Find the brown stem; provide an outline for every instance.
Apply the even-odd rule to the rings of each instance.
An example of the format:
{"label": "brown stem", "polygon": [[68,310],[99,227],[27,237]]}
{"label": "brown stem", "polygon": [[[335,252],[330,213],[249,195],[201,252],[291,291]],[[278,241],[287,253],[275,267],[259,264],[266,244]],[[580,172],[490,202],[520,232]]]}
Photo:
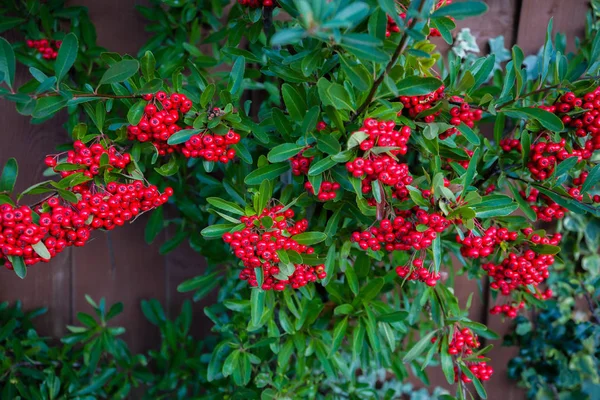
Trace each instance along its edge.
{"label": "brown stem", "polygon": [[[519,100],[538,94],[547,92],[556,89],[563,87],[561,84],[556,84],[551,86],[550,86],[532,91],[527,93],[520,97],[518,97],[508,102],[501,105],[495,110],[499,110],[515,103]],[[588,80],[595,80],[600,79],[600,76],[595,76],[591,77],[588,77],[573,81],[573,85],[574,84],[581,81]]]}
{"label": "brown stem", "polygon": [[[351,121],[353,121],[366,110],[372,101],[378,89],[385,77],[389,73],[396,63],[399,57],[406,48],[409,38],[407,31],[412,29],[417,22],[417,18],[414,18],[408,26],[408,28],[403,31],[402,36],[397,47],[385,69],[373,84],[364,102],[359,107],[354,115],[352,116]],[[426,1],[422,0],[418,10],[421,14]]]}

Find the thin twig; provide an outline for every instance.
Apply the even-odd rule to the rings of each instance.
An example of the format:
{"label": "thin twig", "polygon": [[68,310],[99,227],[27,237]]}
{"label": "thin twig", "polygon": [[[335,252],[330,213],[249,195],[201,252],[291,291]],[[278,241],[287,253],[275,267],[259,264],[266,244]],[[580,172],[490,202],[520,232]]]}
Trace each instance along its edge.
{"label": "thin twig", "polygon": [[[372,101],[378,89],[385,77],[389,73],[396,63],[399,57],[405,50],[408,43],[409,37],[407,33],[410,30],[416,25],[418,19],[414,18],[403,32],[401,38],[397,47],[385,69],[373,84],[364,102],[359,107],[354,115],[352,116],[351,121],[353,121],[366,110]],[[423,11],[425,1],[423,0],[420,5],[418,10],[419,14]]]}

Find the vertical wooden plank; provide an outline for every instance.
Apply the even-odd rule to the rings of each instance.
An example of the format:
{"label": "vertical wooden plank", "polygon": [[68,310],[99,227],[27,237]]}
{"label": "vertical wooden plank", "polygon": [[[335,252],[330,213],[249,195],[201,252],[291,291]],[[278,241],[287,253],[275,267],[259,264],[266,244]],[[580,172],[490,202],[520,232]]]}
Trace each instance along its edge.
{"label": "vertical wooden plank", "polygon": [[574,50],[575,37],[582,37],[584,32],[585,22],[585,15],[589,7],[589,0],[523,0],[518,33],[517,42],[526,55],[531,54],[536,54],[543,45],[545,41],[546,27],[551,17],[553,21],[554,28],[553,33],[559,32],[567,34],[568,50]]}

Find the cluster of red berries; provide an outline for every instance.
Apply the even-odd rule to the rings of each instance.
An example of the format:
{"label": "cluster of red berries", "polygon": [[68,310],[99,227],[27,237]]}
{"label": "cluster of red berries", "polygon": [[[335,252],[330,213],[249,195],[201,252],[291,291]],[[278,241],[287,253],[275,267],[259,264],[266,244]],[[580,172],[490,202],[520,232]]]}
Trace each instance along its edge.
{"label": "cluster of red berries", "polygon": [[[528,249],[519,254],[512,252],[498,264],[490,263],[483,264],[482,267],[493,280],[489,287],[495,290],[499,290],[503,295],[508,296],[515,290],[530,285],[536,286],[545,281],[549,275],[548,269],[555,261],[554,256],[547,254],[537,254],[533,249]],[[557,246],[560,242],[562,237],[559,233],[542,238],[537,234],[533,234],[532,228],[527,228],[522,231],[535,244],[547,244]]]}
{"label": "cluster of red berries", "polygon": [[518,152],[522,152],[522,147],[520,141],[516,139],[512,138],[507,138],[505,139],[501,139],[499,144],[503,151],[508,152],[512,151],[513,149]]}
{"label": "cluster of red berries", "polygon": [[[170,137],[177,132],[184,129],[176,123],[183,120],[183,114],[187,113],[191,108],[193,104],[184,94],[174,93],[170,95],[163,91],[160,91],[155,94],[146,94],[142,96],[144,100],[149,102],[144,109],[144,113],[138,125],[128,126],[128,136],[129,140],[152,143],[156,148],[161,156],[173,153],[179,149],[179,146],[171,146],[167,142]],[[161,109],[157,107],[160,103]]]}
{"label": "cluster of red berries", "polygon": [[545,222],[551,222],[555,219],[558,220],[564,218],[566,212],[567,212],[566,208],[561,206],[545,195],[540,195],[539,190],[534,188],[530,188],[528,197],[524,191],[519,191],[520,195],[528,202],[532,204],[531,207],[536,214],[538,219]]}
{"label": "cluster of red berries", "polygon": [[[337,196],[337,191],[341,188],[340,184],[336,182],[324,181],[321,185],[317,196],[318,200],[323,201],[334,200]],[[314,195],[314,188],[310,182],[306,182],[304,186],[309,193]]]}
{"label": "cluster of red berries", "polygon": [[420,281],[432,287],[436,285],[441,276],[437,273],[431,271],[423,266],[424,260],[418,258],[412,261],[412,266],[400,266],[396,267],[396,272],[398,276],[407,280],[412,281]]}
{"label": "cluster of red berries", "polygon": [[412,184],[413,179],[409,172],[408,165],[403,163],[399,163],[393,158],[387,155],[378,155],[370,159],[358,158],[346,164],[346,169],[355,177],[362,177],[361,184],[363,193],[368,195],[372,190],[372,182],[377,180],[383,184],[393,187],[394,191],[394,197],[401,199],[408,197],[408,191],[405,186]]}
{"label": "cluster of red berries", "polygon": [[[460,106],[450,108],[450,124],[458,126],[462,123],[473,129],[475,122],[482,120],[482,109],[472,109],[470,105],[461,98],[453,95],[452,100],[457,103],[461,103]],[[457,128],[453,127],[438,135],[442,140],[456,134],[460,134]]]}
{"label": "cluster of red berries", "polygon": [[[313,267],[305,264],[282,263],[277,252],[279,250],[292,250],[302,254],[314,254],[314,248],[297,243],[292,236],[305,232],[308,227],[308,221],[304,219],[297,221],[293,221],[294,213],[291,209],[283,210],[284,206],[278,206],[271,208],[267,208],[259,216],[242,217],[241,221],[247,226],[243,229],[233,233],[225,233],[222,238],[224,242],[230,245],[235,256],[242,261],[244,267],[238,276],[243,280],[247,280],[252,287],[257,287],[259,282],[256,276],[255,269],[260,268],[259,272],[263,275],[262,290],[284,290],[288,285],[295,289],[305,286],[308,282],[312,282],[326,277],[324,264]],[[273,226],[265,227],[262,220],[268,216]]]}
{"label": "cluster of red berries", "polygon": [[272,0],[238,0],[238,3],[243,6],[252,8],[273,7],[277,6],[277,2]]}
{"label": "cluster of red berries", "polygon": [[[222,136],[205,132],[201,134],[191,136],[186,142],[180,145],[171,145],[167,143],[171,136],[182,129],[192,129],[183,125],[183,115],[191,110],[193,103],[184,94],[174,93],[168,96],[165,91],[160,91],[155,94],[144,94],[143,99],[150,102],[146,105],[141,121],[137,125],[128,127],[128,139],[143,142],[149,142],[154,145],[161,156],[178,152],[189,158],[202,158],[207,161],[226,163],[234,158],[237,152],[229,146],[239,143],[241,136],[232,130]],[[221,112],[217,107],[213,112]],[[157,107],[160,103],[161,109]]]}
{"label": "cluster of red berries", "polygon": [[[92,181],[65,189],[76,195],[78,199],[77,203],[71,204],[54,195],[32,209],[26,206],[14,207],[7,204],[0,206],[0,249],[3,256],[23,257],[25,265],[32,265],[42,261],[48,261],[66,248],[72,246],[83,246],[90,237],[92,230],[99,229],[110,230],[125,223],[141,213],[164,204],[173,193],[172,189],[168,187],[162,195],[155,186],[147,186],[141,181],[135,181],[126,184],[114,182],[107,183],[105,187]],[[99,143],[88,146],[77,140],[74,145],[74,150],[67,153],[66,163],[73,164],[80,168],[65,172],[59,166],[65,164],[58,162],[58,156],[46,156],[46,164],[59,172],[63,177],[79,172],[88,177],[98,176],[101,157],[105,156],[111,168],[121,169],[127,166],[132,158],[129,154],[118,154],[113,146],[107,149]],[[12,263],[7,258],[5,262],[6,268],[12,268]]]}
{"label": "cluster of red berries", "polygon": [[[81,215],[67,206],[63,206],[57,197],[51,197],[34,210],[27,206],[21,206],[17,207],[7,204],[0,205],[0,248],[4,257],[12,256],[23,257],[25,265],[32,265],[42,261],[46,262],[69,246],[83,246],[90,236],[90,229],[86,224],[87,215]],[[50,255],[49,259],[44,258],[35,250],[44,244]],[[12,263],[6,257],[5,264],[7,268],[12,269]],[[34,216],[39,217],[38,222],[34,222]]]}
{"label": "cluster of red berries", "polygon": [[[443,168],[447,170],[452,170],[452,165],[451,167],[450,163],[455,163],[459,165],[465,169],[467,169],[469,164],[470,159],[460,160],[448,158],[445,158],[444,161]],[[467,149],[463,149],[465,153],[466,153],[468,157],[472,157],[474,153],[474,151]]]}
{"label": "cluster of red berries", "polygon": [[[570,127],[575,129],[575,136],[583,138],[587,138],[585,145],[580,150],[582,158],[586,159],[590,157],[594,150],[600,150],[600,86],[580,97],[571,92],[566,93],[559,98],[553,105],[539,107],[556,114],[562,119],[565,126]],[[578,111],[582,108],[583,112],[573,115],[568,115],[573,111]]]}
{"label": "cluster of red berries", "polygon": [[537,144],[531,144],[529,161],[527,166],[533,178],[539,180],[544,180],[551,177],[557,164],[566,159],[576,155],[581,162],[582,158],[581,151],[577,150],[573,150],[571,154],[565,149],[566,141],[563,137],[558,143],[553,142],[546,134]]}
{"label": "cluster of red berries", "polygon": [[374,226],[367,230],[362,232],[354,232],[351,237],[352,241],[358,243],[360,248],[364,250],[370,249],[374,251],[378,251],[384,249],[389,252],[396,250],[400,251],[417,250],[421,250],[430,247],[437,234],[443,232],[451,223],[439,213],[430,213],[418,207],[412,209],[408,210],[396,210],[396,217],[392,220],[388,219],[384,219],[379,222],[379,226]]}
{"label": "cluster of red berries", "polygon": [[27,40],[26,43],[27,46],[34,49],[41,54],[44,59],[48,60],[52,60],[56,59],[58,54],[58,50],[63,42],[59,40],[55,40],[41,39],[39,40]]}
{"label": "cluster of red berries", "polygon": [[[392,17],[388,15],[387,20],[386,37],[390,37],[392,33],[397,33],[401,31]],[[438,0],[438,1],[434,9],[435,10],[443,6],[451,4],[453,0]],[[437,28],[430,28],[429,37],[439,37],[442,35]],[[402,19],[406,19],[406,13],[403,12],[398,15]]]}
{"label": "cluster of red berries", "polygon": [[362,132],[368,135],[368,138],[364,140],[360,143],[360,150],[367,151],[376,146],[394,148],[389,150],[389,153],[394,155],[401,154],[403,155],[407,153],[407,144],[411,134],[411,129],[407,126],[403,126],[399,131],[395,130],[396,124],[394,121],[378,121],[375,119],[367,118],[364,122],[360,130],[354,133]]}
{"label": "cluster of red berries", "polygon": [[[442,86],[435,91],[423,96],[400,96],[399,100],[403,104],[403,108],[400,114],[404,113],[412,119],[414,119],[421,113],[435,106],[444,96],[445,86]],[[435,121],[435,117],[440,115],[441,111],[437,111],[434,113],[423,118],[424,122],[431,123]]]}
{"label": "cluster of red berries", "polygon": [[[448,351],[449,354],[455,356],[467,357],[473,354],[473,350],[480,347],[480,343],[477,337],[470,329],[466,328],[460,329],[457,327],[449,344]],[[490,379],[494,371],[492,366],[487,365],[486,361],[472,361],[467,362],[467,366],[472,373],[481,381],[486,381]],[[470,383],[472,380],[458,369],[458,365],[454,367],[455,377],[455,381],[457,382],[459,378],[465,383]],[[482,355],[477,358],[484,358]]]}
{"label": "cluster of red berries", "polygon": [[482,236],[475,236],[472,232],[467,236],[464,239],[457,235],[456,240],[461,246],[460,252],[464,257],[476,259],[477,258],[490,256],[502,242],[517,240],[518,232],[514,231],[510,231],[506,228],[497,228],[492,226],[485,230]]}
{"label": "cluster of red berries", "polygon": [[513,319],[517,316],[519,311],[525,307],[525,302],[521,301],[520,303],[508,303],[501,305],[496,305],[490,309],[490,314],[495,315],[499,314],[503,314],[507,317]]}
{"label": "cluster of red berries", "polygon": [[55,172],[58,172],[63,178],[76,173],[81,173],[90,178],[99,174],[102,163],[102,159],[104,155],[108,166],[112,170],[113,168],[122,169],[126,168],[131,161],[131,156],[127,153],[120,154],[114,146],[107,149],[100,143],[93,144],[89,147],[81,141],[78,140],[74,142],[74,150],[68,151],[65,162],[77,166],[81,166],[81,168],[73,170],[63,170],[57,171],[56,168],[59,162],[60,155],[53,155],[45,157],[45,164],[49,167],[53,168]]}
{"label": "cluster of red berries", "polygon": [[90,228],[111,230],[118,226],[122,226],[126,223],[142,213],[165,204],[173,193],[172,189],[168,187],[162,195],[157,187],[152,185],[148,186],[141,181],[134,181],[129,183],[109,182],[105,188],[89,187],[85,185],[80,185],[73,187],[73,192],[82,195],[75,207],[80,213],[92,217]]}
{"label": "cluster of red berries", "polygon": [[303,156],[304,150],[291,158],[290,161],[292,169],[292,173],[296,176],[307,175],[314,157],[307,157]]}
{"label": "cluster of red berries", "polygon": [[185,142],[181,151],[187,158],[202,158],[207,161],[226,163],[236,157],[236,151],[228,146],[236,144],[241,140],[241,136],[231,129],[223,136],[210,134],[206,132],[200,135],[195,135]]}

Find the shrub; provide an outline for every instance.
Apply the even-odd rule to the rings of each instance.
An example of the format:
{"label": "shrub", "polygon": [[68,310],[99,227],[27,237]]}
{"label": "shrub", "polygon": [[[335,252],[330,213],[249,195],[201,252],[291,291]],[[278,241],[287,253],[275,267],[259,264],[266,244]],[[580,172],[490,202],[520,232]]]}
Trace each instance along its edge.
{"label": "shrub", "polygon": [[[485,3],[426,0],[243,1],[226,8],[228,1],[164,2],[140,9],[155,34],[136,57],[104,52],[97,58],[92,29],[81,30],[73,18],[68,33],[50,19],[83,13],[56,2],[38,5],[45,38],[34,27],[38,20],[20,26],[30,40],[50,40],[51,50],[40,52],[40,42],[29,47],[0,39],[0,96],[16,103],[17,110],[37,123],[48,120],[65,108],[70,115],[66,126],[75,143],[43,161],[60,180],[42,182],[11,198],[17,171],[16,161],[8,161],[0,180],[4,264],[24,278],[29,265],[48,261],[67,246],[84,246],[93,230],[112,230],[152,209],[145,236],[151,242],[166,225],[176,225],[177,234],[160,248],[164,253],[186,241],[209,261],[209,271],[178,286],[198,300],[220,287],[216,302],[205,309],[217,338],[201,359],[189,358],[194,378],[181,373],[175,397],[203,396],[244,398],[365,398],[379,395],[363,378],[382,368],[400,382],[412,373],[428,384],[426,365],[440,364],[450,385],[456,383],[456,398],[487,397],[482,383],[494,374],[481,339],[495,339],[498,335],[468,317],[472,297],[461,305],[453,289],[457,274],[479,280],[488,277],[495,300],[490,312],[514,319],[522,308],[541,307],[553,294],[546,284],[559,257],[563,235],[552,228],[569,215],[599,215],[598,166],[600,91],[598,80],[600,45],[595,13],[576,54],[566,53],[564,37],[547,35],[537,74],[526,75],[523,50],[514,45],[510,62],[496,63],[495,55],[463,61],[452,54],[443,59],[430,39],[436,35],[451,44],[454,21],[486,12]],[[132,375],[120,373],[117,393],[98,393],[99,397],[126,397],[134,383]],[[101,380],[121,358],[113,354],[99,377],[85,358],[84,379]],[[28,66],[33,79],[18,88],[15,83],[15,59]],[[34,206],[20,203],[23,195],[48,195]],[[179,211],[175,218],[166,218],[163,209],[167,201]],[[195,350],[183,330],[180,343]],[[152,355],[158,368],[169,362]],[[2,26],[18,26],[17,15]],[[165,330],[168,346],[176,339]]]}

